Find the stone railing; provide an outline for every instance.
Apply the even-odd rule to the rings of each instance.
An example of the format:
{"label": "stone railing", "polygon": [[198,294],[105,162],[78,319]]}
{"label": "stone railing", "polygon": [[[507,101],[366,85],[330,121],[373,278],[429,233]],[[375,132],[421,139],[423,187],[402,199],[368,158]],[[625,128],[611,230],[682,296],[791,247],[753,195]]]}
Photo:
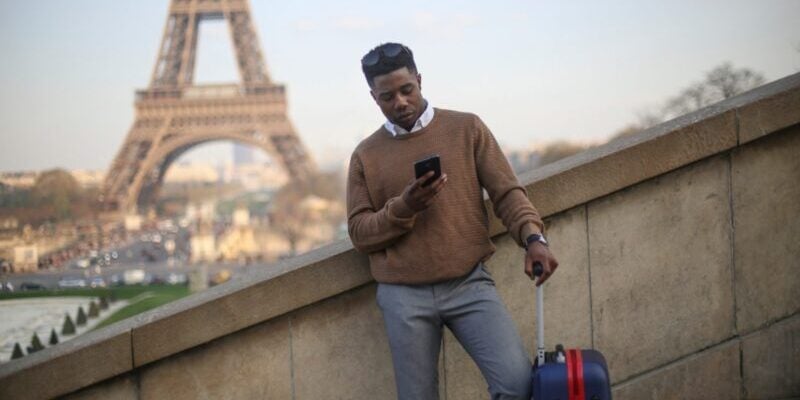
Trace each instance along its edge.
{"label": "stone railing", "polygon": [[[677,119],[520,176],[531,197],[546,219],[551,246],[562,265],[546,288],[547,344],[600,349],[609,361],[616,399],[673,398],[743,398],[774,399],[800,396],[800,273],[800,77],[800,73]],[[44,399],[65,395],[73,399],[109,398],[132,399],[258,398],[289,399],[390,399],[396,396],[390,356],[366,258],[344,241],[293,259],[9,363],[0,367],[0,398]],[[488,263],[499,291],[515,319],[530,352],[534,347],[534,289],[522,272],[522,251],[511,242],[496,217],[491,220],[497,252]],[[440,369],[442,399],[486,398],[486,383],[450,333],[444,337]]]}

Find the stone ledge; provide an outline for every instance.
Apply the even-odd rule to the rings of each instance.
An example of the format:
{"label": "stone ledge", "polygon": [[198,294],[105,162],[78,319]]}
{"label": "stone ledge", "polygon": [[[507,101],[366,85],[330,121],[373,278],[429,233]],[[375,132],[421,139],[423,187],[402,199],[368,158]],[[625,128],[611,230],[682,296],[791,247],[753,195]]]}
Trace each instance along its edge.
{"label": "stone ledge", "polygon": [[[166,305],[142,316],[145,322],[132,330],[133,353],[133,366],[137,367],[275,317],[365,284],[371,281],[367,258],[353,250],[349,241],[341,241],[304,255],[290,259],[261,274],[249,275],[231,282]],[[182,332],[171,336],[170,332]]]}
{"label": "stone ledge", "polygon": [[[371,282],[367,258],[354,250],[347,239],[323,248],[279,263],[263,271],[166,305],[138,316],[19,360],[0,366],[0,397],[12,396],[24,388],[27,397],[45,398],[67,393],[288,312]],[[633,136],[612,142],[521,175],[520,179],[544,218],[737,146],[741,129],[744,142],[800,122],[800,113],[790,107],[800,98],[800,74],[795,74],[736,97],[664,123]],[[492,215],[490,231],[493,236],[506,232],[498,219]],[[114,362],[107,364],[102,363],[110,353]],[[35,383],[59,381],[45,387]],[[85,366],[78,375],[75,365]],[[182,332],[174,337],[171,332]]]}
{"label": "stone ledge", "polygon": [[[660,124],[634,135],[616,140],[519,175],[520,182],[526,187],[530,198],[543,216],[552,215],[678,168],[693,162],[733,148],[740,144],[793,125],[800,123],[800,73],[788,76],[724,101]],[[505,229],[500,222],[491,212],[491,207],[487,207],[492,215],[492,235],[503,233]]]}
{"label": "stone ledge", "polygon": [[529,196],[543,215],[551,215],[609,194],[715,154],[728,150],[736,146],[735,113],[731,110],[721,111],[714,107],[670,121],[630,137],[620,139],[519,176],[528,190]]}
{"label": "stone ledge", "polygon": [[143,323],[135,317],[95,331],[89,332],[75,338],[26,356],[20,359],[10,361],[0,366],[0,398],[5,399],[23,398],[28,399],[47,399],[71,392],[126,372],[133,368],[130,332],[133,326]]}

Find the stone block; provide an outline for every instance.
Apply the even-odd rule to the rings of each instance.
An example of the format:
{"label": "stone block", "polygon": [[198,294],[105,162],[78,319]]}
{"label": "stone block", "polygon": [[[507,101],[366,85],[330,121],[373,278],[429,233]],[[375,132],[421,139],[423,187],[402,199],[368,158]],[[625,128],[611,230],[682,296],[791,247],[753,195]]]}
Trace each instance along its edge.
{"label": "stone block", "polygon": [[[555,273],[544,285],[545,345],[551,352],[556,344],[561,343],[567,348],[579,348],[588,349],[592,348],[592,338],[589,258],[587,238],[586,207],[580,206],[547,219],[547,236],[551,249],[559,262],[559,266]],[[535,323],[529,335],[535,340]],[[535,310],[532,303],[530,307],[535,320]],[[536,345],[530,346],[534,355]]]}
{"label": "stone block", "polygon": [[725,157],[713,157],[590,203],[588,207],[588,223],[593,305],[594,346],[606,355],[613,381],[618,382],[727,339],[734,334],[734,314],[731,259],[731,219],[729,209],[729,165]]}
{"label": "stone block", "polygon": [[741,145],[790,126],[800,124],[800,86],[795,88],[779,92],[767,97],[748,103],[737,110],[739,122],[739,138]]}
{"label": "stone block", "polygon": [[[586,238],[585,207],[579,207],[546,219],[547,235],[560,266],[545,286],[545,331],[546,345],[552,349],[556,343],[562,343],[567,347],[591,348],[591,335],[588,274],[588,256]],[[494,279],[498,292],[516,324],[531,360],[536,349],[535,294],[533,282],[524,273],[524,251],[517,246],[508,235],[504,234],[494,238],[497,251],[486,264]],[[487,394],[487,385],[479,369],[451,333],[447,331],[445,335],[444,359],[448,399],[486,398]]]}
{"label": "stone block", "polygon": [[742,341],[742,365],[745,389],[748,398],[757,399],[767,399],[800,398],[800,316],[797,315],[788,319],[775,324],[763,330],[744,337]]}
{"label": "stone block", "polygon": [[739,372],[739,341],[731,341],[648,373],[614,388],[612,395],[615,400],[705,400],[710,399],[723,400],[740,398],[741,384],[741,378]]}
{"label": "stone block", "polygon": [[86,333],[78,337],[16,360],[5,363],[0,366],[0,399],[47,399],[69,393],[132,370],[130,328],[136,322],[134,318],[94,331]]}
{"label": "stone block", "polygon": [[[249,275],[171,303],[140,315],[145,322],[133,330],[134,363],[137,367],[286,313],[372,281],[365,256],[357,253],[348,241],[341,241],[272,266],[259,275]],[[172,332],[182,332],[173,336]]]}
{"label": "stone block", "polygon": [[[208,343],[174,355],[143,367],[140,372],[140,390],[142,399],[168,399],[172,400],[191,399],[238,399],[261,398],[288,399],[292,397],[291,360],[289,330],[289,318],[281,317],[228,335]],[[181,333],[177,332],[172,336],[177,336]]]}
{"label": "stone block", "polygon": [[63,397],[62,400],[104,400],[108,399],[121,400],[139,400],[138,387],[137,389],[136,376],[130,373],[107,380],[88,387],[79,391]]}
{"label": "stone block", "polygon": [[741,147],[732,153],[733,212],[735,231],[734,240],[737,323],[740,333],[747,333],[771,321],[797,312],[800,308],[800,226],[800,143],[800,125]]}
{"label": "stone block", "polygon": [[325,300],[291,314],[292,329],[293,368],[295,383],[295,399],[391,399],[397,397],[390,351],[381,313],[375,301],[376,284],[370,284]]}

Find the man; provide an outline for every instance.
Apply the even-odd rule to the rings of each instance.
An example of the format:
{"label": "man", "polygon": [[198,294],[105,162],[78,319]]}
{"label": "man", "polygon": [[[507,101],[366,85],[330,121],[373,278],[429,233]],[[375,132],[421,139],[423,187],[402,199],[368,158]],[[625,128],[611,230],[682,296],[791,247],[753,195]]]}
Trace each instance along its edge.
{"label": "man", "polygon": [[[347,187],[348,229],[355,248],[369,255],[371,273],[378,283],[377,302],[382,312],[392,354],[399,399],[438,399],[437,367],[443,325],[448,327],[477,364],[486,380],[493,399],[529,399],[531,364],[515,326],[494,287],[494,282],[483,264],[495,250],[488,234],[488,220],[483,200],[482,187],[486,189],[500,218],[517,244],[525,249],[524,272],[533,280],[533,263],[542,263],[545,272],[537,284],[544,282],[558,266],[542,235],[543,224],[488,128],[476,115],[432,107],[421,95],[421,80],[410,49],[398,43],[386,43],[370,51],[362,58],[362,67],[373,98],[387,119],[386,123],[359,144],[351,156]],[[433,154],[440,155],[442,175],[432,183],[424,184],[433,172],[414,180],[413,163]]]}

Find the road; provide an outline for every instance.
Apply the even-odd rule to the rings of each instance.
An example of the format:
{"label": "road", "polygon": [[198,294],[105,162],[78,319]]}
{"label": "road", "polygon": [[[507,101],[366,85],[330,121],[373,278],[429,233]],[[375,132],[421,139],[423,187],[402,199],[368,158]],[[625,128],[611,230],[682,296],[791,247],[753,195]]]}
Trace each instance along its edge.
{"label": "road", "polygon": [[[190,252],[189,244],[190,234],[185,228],[172,231],[151,232],[139,234],[127,245],[98,252],[95,260],[83,259],[75,259],[65,263],[66,267],[56,270],[46,270],[30,273],[7,274],[0,277],[1,282],[10,282],[18,291],[23,283],[34,283],[49,289],[58,289],[61,279],[84,279],[89,283],[91,279],[100,276],[109,285],[116,279],[121,279],[125,271],[140,269],[156,281],[166,281],[170,274],[188,274],[201,266],[192,264],[188,261]],[[247,268],[235,263],[206,263],[209,279],[224,268],[234,274],[241,273]],[[92,265],[82,267],[88,263]]]}

